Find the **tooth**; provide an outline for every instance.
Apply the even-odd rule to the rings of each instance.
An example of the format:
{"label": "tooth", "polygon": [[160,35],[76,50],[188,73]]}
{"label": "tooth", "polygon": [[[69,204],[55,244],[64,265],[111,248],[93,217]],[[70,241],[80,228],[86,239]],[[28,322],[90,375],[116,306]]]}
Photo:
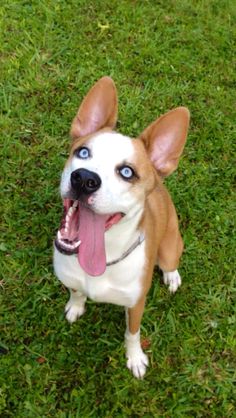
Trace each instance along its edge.
{"label": "tooth", "polygon": [[77,248],[81,243],[81,241],[79,240],[74,243],[74,248]]}
{"label": "tooth", "polygon": [[71,245],[71,247],[73,250],[77,248],[78,246],[77,242],[75,242],[75,243]]}
{"label": "tooth", "polygon": [[72,208],[75,208],[73,209],[77,208],[78,204],[78,201],[75,201],[73,204]]}
{"label": "tooth", "polygon": [[68,216],[70,217],[74,211],[74,209],[75,208],[71,207],[70,208],[67,215]]}
{"label": "tooth", "polygon": [[58,229],[57,236],[57,238],[60,242],[62,238],[61,233]]}

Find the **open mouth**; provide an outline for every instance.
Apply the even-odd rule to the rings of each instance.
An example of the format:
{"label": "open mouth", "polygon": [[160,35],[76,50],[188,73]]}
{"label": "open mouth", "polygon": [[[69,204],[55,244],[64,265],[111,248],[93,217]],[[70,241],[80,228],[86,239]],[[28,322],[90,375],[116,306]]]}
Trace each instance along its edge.
{"label": "open mouth", "polygon": [[94,212],[89,207],[78,200],[64,199],[63,201],[64,211],[60,227],[55,240],[55,246],[61,253],[69,255],[73,254],[77,254],[80,265],[86,272],[94,276],[102,274],[106,268],[105,241],[104,235],[107,230],[120,221],[120,219],[124,216],[122,213],[118,213],[106,215],[101,215]]}
{"label": "open mouth", "polygon": [[61,225],[57,233],[55,244],[58,250],[61,252],[69,255],[77,252],[77,250],[81,242],[78,235],[79,219],[79,204],[77,200],[64,199],[63,204],[64,209],[63,216],[61,221]]}

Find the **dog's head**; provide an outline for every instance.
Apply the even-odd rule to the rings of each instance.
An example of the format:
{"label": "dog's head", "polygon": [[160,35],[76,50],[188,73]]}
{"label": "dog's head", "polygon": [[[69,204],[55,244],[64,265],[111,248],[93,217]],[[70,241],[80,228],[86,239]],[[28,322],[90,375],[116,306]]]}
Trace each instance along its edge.
{"label": "dog's head", "polygon": [[95,241],[104,241],[105,231],[117,223],[133,217],[136,211],[144,210],[146,197],[155,187],[161,176],[166,176],[175,170],[186,140],[189,121],[189,113],[187,109],[182,107],[177,108],[162,116],[154,122],[135,140],[114,131],[117,119],[117,95],[114,83],[110,77],[103,77],[93,87],[84,99],[72,124],[71,131],[72,143],[70,155],[63,172],[61,182],[61,194],[64,204],[64,217],[57,237],[56,244],[59,250],[69,253],[77,252],[81,240],[81,246],[79,252],[83,252],[82,248],[83,242],[87,241],[86,247],[95,246]]}

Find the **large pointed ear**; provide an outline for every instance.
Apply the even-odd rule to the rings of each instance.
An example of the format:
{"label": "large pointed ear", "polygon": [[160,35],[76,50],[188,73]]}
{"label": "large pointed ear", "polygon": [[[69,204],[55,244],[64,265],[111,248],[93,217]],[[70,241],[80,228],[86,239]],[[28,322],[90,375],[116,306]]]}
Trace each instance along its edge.
{"label": "large pointed ear", "polygon": [[155,121],[144,130],[140,136],[146,148],[151,160],[157,171],[162,176],[167,176],[173,172],[177,168],[179,159],[182,153],[186,140],[189,126],[190,114],[187,108],[183,107],[179,107],[172,110],[165,114]]}
{"label": "large pointed ear", "polygon": [[93,133],[100,129],[107,127],[114,128],[117,120],[117,112],[118,104],[116,87],[113,81],[110,77],[106,76],[98,80],[94,86],[90,90],[84,99],[72,123],[70,134],[73,139]]}

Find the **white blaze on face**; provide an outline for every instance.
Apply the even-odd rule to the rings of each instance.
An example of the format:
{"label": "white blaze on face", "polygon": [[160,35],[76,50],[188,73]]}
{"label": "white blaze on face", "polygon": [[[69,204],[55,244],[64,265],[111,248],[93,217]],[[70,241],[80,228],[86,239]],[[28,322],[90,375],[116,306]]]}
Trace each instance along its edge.
{"label": "white blaze on face", "polygon": [[107,132],[103,133],[99,133],[88,140],[83,146],[87,147],[90,151],[90,157],[86,159],[81,159],[74,154],[66,166],[62,175],[61,188],[62,197],[71,189],[70,178],[72,172],[80,168],[84,168],[96,173],[101,179],[101,186],[92,196],[92,209],[98,213],[103,214],[118,212],[122,212],[127,213],[132,207],[138,203],[136,194],[132,192],[132,184],[122,178],[118,172],[118,167],[135,163],[135,152],[133,140],[130,138],[114,132]]}

